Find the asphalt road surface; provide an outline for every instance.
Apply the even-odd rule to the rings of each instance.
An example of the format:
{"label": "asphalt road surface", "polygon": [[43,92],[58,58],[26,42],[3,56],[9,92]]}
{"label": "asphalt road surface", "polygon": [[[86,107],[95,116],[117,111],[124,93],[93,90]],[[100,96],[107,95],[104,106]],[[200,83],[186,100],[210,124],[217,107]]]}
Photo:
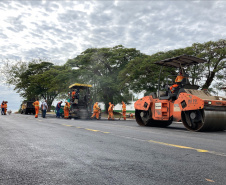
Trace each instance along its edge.
{"label": "asphalt road surface", "polygon": [[166,185],[226,185],[226,132],[210,132],[200,133],[187,131],[182,124],[174,123],[169,128],[164,128],[142,127],[138,126],[134,120],[122,121],[107,121],[106,119],[98,120],[73,120],[57,119],[53,116],[47,115],[46,120],[40,117],[35,119],[33,115],[29,115],[12,114],[5,116],[0,116],[0,185],[9,184],[33,185],[41,184],[54,185],[58,184],[93,185]]}

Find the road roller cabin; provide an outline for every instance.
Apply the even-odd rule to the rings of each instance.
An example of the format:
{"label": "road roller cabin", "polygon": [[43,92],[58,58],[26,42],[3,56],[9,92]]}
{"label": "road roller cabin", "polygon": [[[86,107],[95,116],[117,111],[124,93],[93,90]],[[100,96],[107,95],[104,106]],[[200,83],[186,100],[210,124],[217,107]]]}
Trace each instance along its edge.
{"label": "road roller cabin", "polygon": [[[182,122],[186,129],[193,131],[217,131],[226,129],[226,99],[222,98],[223,97],[212,96],[205,90],[198,90],[199,86],[195,85],[191,85],[189,82],[188,76],[185,72],[184,67],[201,63],[207,62],[208,61],[192,56],[184,55],[172,58],[157,62],[155,64],[167,67],[174,67],[179,68],[185,78],[181,82],[177,88],[175,89],[173,93],[169,90],[168,85],[166,90],[167,91],[163,92],[158,89],[157,93],[153,92],[148,96],[146,96],[136,101],[134,105],[135,109],[135,114],[136,120],[139,125],[144,126],[166,127],[170,125],[173,121]],[[161,70],[160,73],[161,76]],[[160,81],[159,84],[160,87]]]}

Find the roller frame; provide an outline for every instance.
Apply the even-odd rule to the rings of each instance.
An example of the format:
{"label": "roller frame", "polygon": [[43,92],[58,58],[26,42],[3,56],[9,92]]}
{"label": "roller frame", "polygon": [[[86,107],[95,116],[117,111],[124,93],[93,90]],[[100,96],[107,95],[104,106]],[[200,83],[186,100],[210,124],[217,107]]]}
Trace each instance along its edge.
{"label": "roller frame", "polygon": [[[161,100],[153,96],[154,95],[144,97],[140,99],[134,104],[135,108],[135,116],[137,123],[141,126],[146,126],[165,127],[169,126],[173,120],[178,122],[182,122],[187,130],[194,131],[221,131],[226,129],[226,101],[216,100],[218,101],[208,100],[204,100],[196,96],[189,94],[185,92],[181,92],[175,101],[169,100]],[[160,105],[166,104],[167,107],[156,110],[156,103]],[[211,101],[214,103],[211,105],[205,105],[205,101]],[[146,121],[144,121],[144,116],[142,119],[142,115],[147,115],[148,112],[148,117],[146,116]],[[156,111],[159,111],[161,115],[156,117]],[[194,114],[198,116],[191,120],[192,115],[194,118]],[[184,107],[182,107],[182,102],[187,105]],[[168,110],[168,113],[166,114],[163,109]],[[165,116],[162,116],[164,112]]]}

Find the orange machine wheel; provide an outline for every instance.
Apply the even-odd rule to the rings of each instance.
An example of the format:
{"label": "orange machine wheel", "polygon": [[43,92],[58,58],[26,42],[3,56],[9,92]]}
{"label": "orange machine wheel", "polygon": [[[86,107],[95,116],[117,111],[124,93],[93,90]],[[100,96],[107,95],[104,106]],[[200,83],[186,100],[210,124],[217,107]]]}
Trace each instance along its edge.
{"label": "orange machine wheel", "polygon": [[171,125],[173,120],[171,119],[167,121],[163,121],[153,120],[152,117],[152,113],[150,108],[148,111],[140,110],[135,110],[135,116],[137,123],[141,126],[149,126],[156,127],[154,126],[159,127],[166,127],[170,125]]}

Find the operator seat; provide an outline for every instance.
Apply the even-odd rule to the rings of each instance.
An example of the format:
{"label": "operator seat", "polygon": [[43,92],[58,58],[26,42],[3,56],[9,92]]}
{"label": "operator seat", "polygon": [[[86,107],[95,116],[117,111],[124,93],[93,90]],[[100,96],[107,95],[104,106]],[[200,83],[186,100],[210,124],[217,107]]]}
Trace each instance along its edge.
{"label": "operator seat", "polygon": [[169,100],[170,99],[169,92],[169,88],[167,84],[165,87],[166,91],[159,91],[159,93],[157,92],[156,94],[158,95],[155,97],[159,97],[160,100]]}

